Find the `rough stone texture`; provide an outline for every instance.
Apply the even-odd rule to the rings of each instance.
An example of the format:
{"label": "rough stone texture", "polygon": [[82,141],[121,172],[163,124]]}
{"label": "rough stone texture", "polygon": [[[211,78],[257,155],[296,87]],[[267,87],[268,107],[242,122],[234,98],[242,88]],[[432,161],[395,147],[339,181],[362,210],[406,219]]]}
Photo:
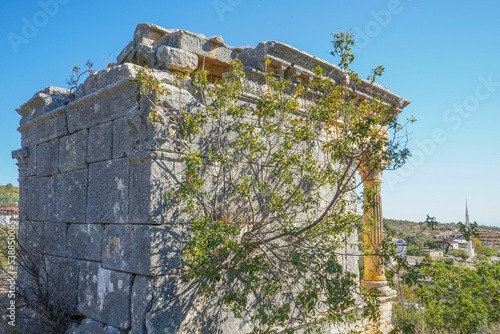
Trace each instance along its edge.
{"label": "rough stone texture", "polygon": [[110,270],[102,268],[99,263],[82,261],[81,266],[81,272],[79,281],[78,302],[78,310],[87,317],[91,318],[118,328],[126,330],[130,328],[131,323],[130,302],[130,296],[134,277],[130,274]]}
{"label": "rough stone texture", "polygon": [[126,64],[119,66],[109,67],[103,70],[98,72],[91,75],[84,81],[83,88],[85,95],[90,95],[99,91],[109,86],[111,86],[119,82],[123,82],[124,79],[129,80],[135,77],[138,66],[133,64]]}
{"label": "rough stone texture", "polygon": [[54,188],[55,188],[53,205],[50,214],[50,220],[58,222],[86,222],[87,188],[87,177],[88,171],[85,169],[66,173],[62,173],[55,176]]}
{"label": "rough stone texture", "polygon": [[82,321],[80,325],[74,324],[69,328],[66,334],[90,334],[88,333],[95,334],[124,334],[129,333],[108,325],[106,327],[103,323],[87,318]]}
{"label": "rough stone texture", "polygon": [[180,49],[167,46],[163,45],[158,48],[157,53],[158,63],[160,68],[165,69],[182,72],[183,73],[191,73],[197,68],[198,64],[198,57],[194,54],[190,52]]}
{"label": "rough stone texture", "polygon": [[129,164],[127,159],[117,159],[91,164],[89,168],[89,180],[87,214],[87,221],[93,223],[122,223],[127,221],[128,213]]}
{"label": "rough stone texture", "polygon": [[62,223],[34,222],[21,222],[19,229],[19,242],[25,249],[25,251],[37,254],[41,254],[59,256],[66,256],[67,225]]}
{"label": "rough stone texture", "polygon": [[35,176],[37,172],[36,163],[36,157],[37,147],[38,146],[34,145],[30,147],[29,147],[28,151],[29,153],[27,171],[27,176]]}
{"label": "rough stone texture", "polygon": [[103,226],[96,224],[70,224],[67,234],[67,253],[70,258],[80,259],[94,261],[101,261],[102,246]]}
{"label": "rough stone texture", "polygon": [[178,225],[172,226],[168,225],[156,226],[134,225],[123,225],[107,225],[104,231],[103,244],[102,263],[104,268],[118,270],[138,274],[151,276],[177,273],[180,268],[180,256],[186,240],[185,230],[182,225]]}
{"label": "rough stone texture", "polygon": [[[110,121],[128,114],[130,110],[138,107],[137,96],[137,84],[130,81],[130,78],[126,78],[117,82],[111,83],[95,92],[85,96],[67,105],[68,128],[70,133],[95,126],[107,121]],[[112,80],[113,77],[122,75],[118,70],[110,72],[100,80],[94,80],[89,83],[89,87],[85,91],[91,91]],[[85,85],[90,78],[90,77],[85,81]]]}
{"label": "rough stone texture", "polygon": [[103,124],[90,128],[89,132],[87,162],[89,163],[101,161],[108,160],[112,158],[112,154],[113,132],[112,133],[113,124],[112,122],[108,122]]}
{"label": "rough stone texture", "polygon": [[171,333],[247,333],[252,330],[244,321],[236,319],[227,313],[222,313],[220,309],[216,306],[214,301],[205,302],[197,295],[195,286],[182,280],[179,276],[173,275],[155,277],[137,276],[132,291],[132,325],[130,334]]}
{"label": "rough stone texture", "polygon": [[203,35],[194,33],[184,30],[179,30],[164,36],[155,43],[157,45],[164,45],[185,50],[200,56],[203,57],[227,64],[231,60],[237,58],[241,51],[240,49],[227,46],[220,43],[220,40],[214,39],[210,40]]}
{"label": "rough stone texture", "polygon": [[165,35],[167,35],[177,30],[168,29],[149,23],[139,23],[136,27],[134,34],[134,41],[136,45],[143,44],[152,44]]}
{"label": "rough stone texture", "polygon": [[33,145],[58,137],[67,133],[66,119],[64,114],[66,109],[66,105],[70,99],[70,92],[66,89],[54,87],[48,87],[38,92],[28,101],[20,107],[17,111],[22,117],[20,123],[19,131],[23,134],[21,141],[23,146]]}
{"label": "rough stone texture", "polygon": [[[172,223],[178,213],[171,210],[167,205],[164,194],[175,185],[177,173],[181,171],[183,165],[179,162],[180,157],[164,154],[159,156],[152,154],[139,159],[134,160],[130,165],[130,193],[129,198],[135,202],[134,205],[130,204],[129,221],[133,223],[144,224],[151,224]],[[171,160],[167,160],[168,156]]]}
{"label": "rough stone texture", "polygon": [[28,177],[26,184],[26,220],[41,221],[47,221],[49,218],[49,214],[51,209],[53,194],[53,177]]}
{"label": "rough stone texture", "polygon": [[87,168],[86,155],[87,157],[87,150],[88,130],[84,129],[71,135],[63,137],[59,140],[59,168],[60,172],[65,172],[74,170],[79,169]]}
{"label": "rough stone texture", "polygon": [[68,330],[66,334],[90,334],[88,333],[97,334],[103,334],[104,332],[104,324],[94,320],[87,318],[83,320],[79,326],[75,324],[70,330]]}
{"label": "rough stone texture", "polygon": [[113,150],[112,155],[113,159],[121,158],[124,157],[129,156],[133,148],[133,143],[131,137],[129,133],[129,126],[125,117],[123,117],[113,121],[113,145],[112,143]]}
{"label": "rough stone texture", "polygon": [[157,62],[156,51],[152,46],[148,45],[140,45],[137,49],[137,54],[136,56],[138,65],[143,66],[148,66],[149,68],[153,68],[155,67]]}
{"label": "rough stone texture", "polygon": [[68,314],[77,314],[78,279],[80,272],[80,261],[59,257],[49,256],[45,258],[46,267],[46,272],[50,273],[50,279],[45,281],[45,276],[43,272],[41,274],[44,286],[48,287],[53,299],[58,301],[59,305],[66,305],[65,309]]}
{"label": "rough stone texture", "polygon": [[59,140],[55,139],[50,141],[42,143],[37,146],[37,177],[52,175],[58,173],[58,166]]}

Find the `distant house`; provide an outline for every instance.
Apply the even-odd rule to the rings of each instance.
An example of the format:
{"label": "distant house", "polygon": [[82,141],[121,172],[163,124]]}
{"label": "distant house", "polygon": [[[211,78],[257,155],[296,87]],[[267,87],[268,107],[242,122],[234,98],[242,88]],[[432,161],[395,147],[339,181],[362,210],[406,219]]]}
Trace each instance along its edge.
{"label": "distant house", "polygon": [[18,216],[19,209],[18,208],[18,207],[13,206],[11,207],[1,207],[0,210],[0,216]]}
{"label": "distant house", "polygon": [[435,242],[438,248],[441,249],[446,250],[447,248],[449,252],[450,252],[459,248],[459,244],[457,241],[453,240],[440,240]]}
{"label": "distant house", "polygon": [[452,241],[458,242],[457,243],[459,248],[467,248],[468,242],[466,240],[460,239],[456,239]]}
{"label": "distant house", "polygon": [[395,244],[396,248],[396,256],[402,257],[406,257],[407,247],[408,246],[407,242],[403,239],[394,239],[391,241]]}
{"label": "distant house", "polygon": [[461,233],[454,233],[450,235],[449,238],[452,239],[456,239],[463,240],[463,234]]}
{"label": "distant house", "polygon": [[425,248],[424,253],[430,254],[429,255],[429,257],[434,258],[438,258],[443,257],[444,253],[442,250],[426,249]]}

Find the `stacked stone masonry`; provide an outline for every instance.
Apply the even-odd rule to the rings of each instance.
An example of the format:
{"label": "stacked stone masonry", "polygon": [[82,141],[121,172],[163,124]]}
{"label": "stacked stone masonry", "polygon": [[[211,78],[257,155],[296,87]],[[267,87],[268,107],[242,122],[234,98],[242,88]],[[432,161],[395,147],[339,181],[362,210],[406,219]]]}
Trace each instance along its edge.
{"label": "stacked stone masonry", "polygon": [[[17,110],[20,115],[21,148],[12,154],[18,160],[20,192],[20,238],[31,251],[46,254],[54,271],[61,271],[64,275],[64,288],[70,291],[68,304],[86,318],[80,325],[74,324],[67,333],[244,333],[250,330],[244,322],[233,319],[230,315],[211,312],[211,305],[203,305],[189,292],[190,286],[181,280],[179,273],[181,250],[187,239],[185,226],[177,222],[164,203],[163,194],[181,167],[177,151],[170,138],[168,125],[147,123],[147,104],[138,97],[136,83],[130,80],[136,75],[138,66],[148,65],[173,93],[179,93],[178,89],[171,85],[174,79],[171,71],[188,73],[203,67],[219,79],[229,68],[230,61],[237,58],[242,61],[255,94],[259,92],[264,58],[268,57],[275,72],[298,82],[304,82],[313,75],[312,67],[321,66],[332,79],[341,82],[342,75],[337,67],[284,44],[264,41],[255,48],[236,48],[225,45],[220,35],[210,38],[182,30],[170,30],[142,22],[137,26],[134,37],[117,58],[117,64],[89,76],[73,93],[65,89],[49,87],[37,93]],[[375,86],[375,93],[400,111],[409,103],[381,86]],[[170,109],[199,102],[187,89],[165,102]],[[349,271],[357,272],[357,262],[346,260],[344,264]],[[369,95],[368,82],[359,87],[359,93]],[[20,271],[19,282],[27,278]],[[332,334],[342,329],[331,329]]]}

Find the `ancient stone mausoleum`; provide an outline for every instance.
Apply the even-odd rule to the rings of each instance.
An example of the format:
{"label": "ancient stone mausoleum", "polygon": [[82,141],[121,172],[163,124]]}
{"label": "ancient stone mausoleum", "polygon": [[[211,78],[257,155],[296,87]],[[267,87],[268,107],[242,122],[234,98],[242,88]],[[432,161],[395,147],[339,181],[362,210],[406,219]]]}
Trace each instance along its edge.
{"label": "ancient stone mausoleum", "polygon": [[[183,30],[169,30],[145,22],[137,26],[133,39],[118,56],[116,64],[89,76],[72,94],[66,89],[50,87],[40,91],[18,109],[20,116],[21,148],[12,154],[18,159],[20,192],[20,238],[27,250],[44,256],[46,270],[59,279],[55,291],[67,302],[69,310],[85,318],[80,325],[74,324],[67,333],[245,333],[250,329],[246,324],[199,302],[180,276],[180,253],[187,239],[185,227],[176,223],[165,207],[163,195],[180,167],[176,148],[170,139],[168,127],[147,122],[147,107],[138,96],[136,83],[130,80],[135,77],[139,65],[157,69],[172,95],[171,105],[196,103],[196,98],[186,90],[180,91],[171,84],[174,79],[171,71],[189,73],[200,68],[208,69],[213,78],[220,78],[230,68],[229,61],[238,57],[246,68],[251,86],[258,90],[264,58],[271,59],[270,67],[276,74],[298,82],[307,82],[313,75],[313,67],[321,66],[327,76],[340,83],[344,75],[336,66],[284,44],[276,42],[262,42],[256,47],[235,48],[225,45],[220,35],[209,38]],[[365,83],[357,93],[380,97],[399,112],[410,102],[379,86]],[[385,287],[385,277],[373,266],[375,275],[364,278],[364,284],[380,287],[384,292],[382,330],[386,331],[390,316],[392,291]],[[372,232],[373,240],[382,240],[381,207],[366,213],[376,218],[379,227]],[[26,287],[33,283],[31,275],[19,270],[19,284]],[[344,260],[345,269],[359,274],[357,259]],[[382,173],[373,173],[364,181],[377,185]],[[29,325],[23,321],[21,331],[29,334]],[[365,267],[378,260],[367,256]],[[332,334],[343,329],[331,329]]]}

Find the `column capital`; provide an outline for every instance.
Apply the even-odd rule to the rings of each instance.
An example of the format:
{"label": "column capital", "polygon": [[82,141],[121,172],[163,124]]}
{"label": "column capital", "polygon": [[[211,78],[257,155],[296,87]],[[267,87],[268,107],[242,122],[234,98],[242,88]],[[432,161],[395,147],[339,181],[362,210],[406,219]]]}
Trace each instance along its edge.
{"label": "column capital", "polygon": [[363,162],[359,165],[358,169],[358,173],[359,172],[363,182],[371,182],[382,181],[383,169],[379,169],[371,167],[369,161],[365,162]]}

